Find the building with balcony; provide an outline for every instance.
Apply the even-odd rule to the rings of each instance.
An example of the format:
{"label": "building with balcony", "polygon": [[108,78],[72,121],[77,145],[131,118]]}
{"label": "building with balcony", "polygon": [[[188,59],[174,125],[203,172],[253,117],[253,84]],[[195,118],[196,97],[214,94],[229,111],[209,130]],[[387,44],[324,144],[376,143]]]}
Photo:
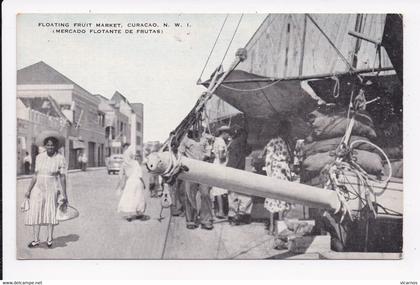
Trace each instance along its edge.
{"label": "building with balcony", "polygon": [[17,71],[17,97],[23,100],[26,98],[52,98],[57,105],[59,110],[72,125],[65,134],[66,138],[65,155],[69,165],[69,169],[79,168],[77,158],[81,152],[86,152],[88,159],[88,167],[101,166],[105,164],[104,156],[105,140],[105,113],[99,110],[100,100],[85,89],[47,64],[42,61],[21,69]]}
{"label": "building with balcony", "polygon": [[129,139],[130,137],[129,120],[131,119],[127,115],[120,111],[121,104],[107,98],[98,94],[94,95],[100,100],[99,110],[105,114],[105,122],[104,126],[105,130],[105,157],[108,157],[112,154],[121,154],[123,150],[122,147],[124,143],[130,143]]}
{"label": "building with balcony", "polygon": [[72,127],[71,124],[57,108],[56,109],[57,103],[51,98],[34,97],[32,98],[17,98],[17,111],[16,115],[17,121],[17,175],[24,174],[23,161],[27,151],[32,158],[31,165],[31,171],[34,172],[35,162],[35,158],[39,151],[36,141],[36,135],[45,130],[55,130],[63,134],[68,133],[70,128]]}
{"label": "building with balcony", "polygon": [[[143,151],[143,133],[144,135],[143,129],[144,123],[143,119],[144,111],[143,104],[141,103],[133,103],[131,104],[133,111],[132,117],[131,132],[131,138],[135,138],[136,152],[137,157],[138,157],[142,160],[144,156]],[[132,142],[134,143],[133,139]]]}

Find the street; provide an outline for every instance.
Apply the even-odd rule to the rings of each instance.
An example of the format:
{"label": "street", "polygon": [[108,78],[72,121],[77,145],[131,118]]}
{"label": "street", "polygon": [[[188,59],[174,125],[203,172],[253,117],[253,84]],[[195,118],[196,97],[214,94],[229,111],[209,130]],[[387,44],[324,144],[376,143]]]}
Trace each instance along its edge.
{"label": "street", "polygon": [[160,209],[159,199],[148,199],[146,214],[150,217],[147,221],[135,220],[129,223],[117,213],[117,209],[119,197],[115,194],[115,188],[118,182],[118,175],[108,175],[105,169],[91,170],[85,172],[77,172],[68,174],[68,196],[70,204],[79,210],[80,216],[73,220],[62,222],[54,228],[54,243],[52,248],[46,247],[46,227],[41,227],[41,241],[44,241],[39,248],[30,249],[26,246],[32,239],[32,228],[24,225],[24,214],[19,209],[30,180],[26,179],[17,181],[17,258],[22,259],[158,259],[162,257],[169,220],[169,210],[165,209],[163,214],[167,217],[160,222],[158,220]]}
{"label": "street", "polygon": [[[163,210],[164,219],[159,223],[158,219],[160,211],[160,199],[151,199],[147,194],[147,207],[146,214],[149,219],[144,221],[136,220],[128,222],[117,213],[117,207],[119,199],[115,192],[115,188],[118,182],[118,175],[108,175],[105,169],[88,169],[88,172],[76,172],[68,174],[68,194],[70,204],[79,210],[80,214],[78,218],[60,223],[54,230],[54,243],[51,249],[46,246],[46,227],[41,227],[41,246],[33,249],[28,248],[27,244],[32,240],[32,228],[24,225],[24,214],[19,209],[30,180],[26,179],[18,179],[17,187],[17,259],[24,259],[236,259],[252,259],[273,258],[286,252],[273,249],[273,237],[266,234],[263,223],[254,223],[242,226],[231,226],[225,221],[216,221],[214,230],[210,231],[200,229],[188,230],[185,226],[185,217],[170,217],[168,208]],[[144,180],[148,186],[147,173]],[[147,188],[146,194],[150,193]]]}

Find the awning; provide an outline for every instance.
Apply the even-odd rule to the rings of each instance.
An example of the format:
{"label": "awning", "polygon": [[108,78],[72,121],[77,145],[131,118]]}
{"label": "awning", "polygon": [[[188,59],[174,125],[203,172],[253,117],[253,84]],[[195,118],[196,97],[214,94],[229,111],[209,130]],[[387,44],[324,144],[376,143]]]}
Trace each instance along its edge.
{"label": "awning", "polygon": [[287,117],[293,114],[301,114],[316,107],[317,103],[317,99],[312,96],[302,88],[300,80],[280,81],[270,81],[270,78],[265,77],[239,70],[235,70],[226,78],[225,82],[233,81],[236,83],[224,83],[216,90],[215,94],[219,97],[245,114],[249,117],[258,118]]}
{"label": "awning", "polygon": [[84,142],[79,140],[74,140],[72,141],[73,143],[73,149],[84,149],[85,147]]}
{"label": "awning", "polygon": [[[330,78],[297,80],[273,80],[269,78],[239,70],[234,70],[227,78],[224,83],[214,93],[220,98],[244,113],[247,118],[248,132],[248,143],[256,149],[265,145],[269,139],[276,135],[279,120],[289,120],[292,124],[291,136],[297,138],[305,138],[312,130],[305,120],[307,114],[314,110],[320,102],[335,103],[342,106],[348,106],[354,75],[341,75],[336,77],[340,79],[337,86],[337,80]],[[366,97],[368,101],[380,96],[387,96],[396,110],[402,109],[402,89],[395,74],[378,76],[374,75],[362,75],[365,79],[373,82],[372,90],[367,90]],[[383,101],[372,104],[368,108],[377,108]],[[338,90],[340,94],[339,98],[334,98],[334,89]]]}
{"label": "awning", "polygon": [[248,139],[248,143],[255,149],[264,147],[267,142],[273,137],[277,135],[280,120],[287,120],[293,123],[291,133],[292,137],[303,138],[310,132],[309,126],[305,121],[305,115],[315,109],[320,99],[307,85],[303,86],[301,80],[292,80],[282,81],[276,80],[239,70],[235,70],[226,78],[225,83],[220,86],[215,92],[217,96],[243,113],[247,117]]}

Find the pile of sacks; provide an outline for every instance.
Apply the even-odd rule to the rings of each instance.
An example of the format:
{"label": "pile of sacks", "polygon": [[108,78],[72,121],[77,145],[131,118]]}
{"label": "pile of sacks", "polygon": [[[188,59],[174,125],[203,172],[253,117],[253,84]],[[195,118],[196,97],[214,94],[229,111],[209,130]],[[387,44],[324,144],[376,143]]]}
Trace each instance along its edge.
{"label": "pile of sacks", "polygon": [[[334,152],[340,143],[345,133],[350,120],[345,111],[330,113],[326,113],[316,110],[310,114],[310,120],[312,127],[312,133],[305,141],[305,145],[303,149],[304,158],[302,165],[301,182],[316,186],[320,184],[320,173],[325,166],[331,163],[335,160]],[[353,154],[358,164],[368,173],[376,176],[380,176],[384,174],[384,168],[381,156],[377,153],[372,145],[364,143],[358,143],[354,145],[354,150]],[[373,123],[371,117],[366,113],[356,115],[349,144],[357,140],[371,141],[376,139],[377,135],[373,127]]]}
{"label": "pile of sacks", "polygon": [[[394,177],[399,178],[403,178],[403,153],[402,146],[394,146],[392,147],[384,147],[383,149],[384,151],[387,155],[390,161],[391,167],[391,176]],[[384,170],[384,174],[388,177],[390,170],[388,164],[385,164]]]}

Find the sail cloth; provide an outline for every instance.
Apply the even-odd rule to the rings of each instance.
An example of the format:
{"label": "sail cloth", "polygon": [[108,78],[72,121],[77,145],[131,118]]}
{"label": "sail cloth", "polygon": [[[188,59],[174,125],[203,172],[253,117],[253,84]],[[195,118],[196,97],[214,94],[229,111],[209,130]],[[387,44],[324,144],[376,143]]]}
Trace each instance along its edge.
{"label": "sail cloth", "polygon": [[[344,72],[348,71],[348,67],[328,41],[305,14],[269,14],[245,47],[248,54],[248,59],[239,65],[238,69],[265,76],[279,78],[320,74]],[[380,66],[387,67],[392,65],[386,52],[383,47],[380,62],[375,45],[349,35],[348,31],[355,31],[381,43],[384,30],[386,14],[310,14],[318,25],[334,44],[345,58],[356,70],[369,69]]]}
{"label": "sail cloth", "polygon": [[[234,114],[239,111],[246,116],[248,124],[248,143],[253,146],[263,147],[267,140],[271,138],[277,134],[279,121],[286,119],[293,122],[292,136],[301,137],[308,133],[309,127],[305,121],[304,115],[316,108],[319,99],[306,88],[302,88],[302,84],[299,80],[263,82],[268,79],[258,75],[239,70],[235,70],[227,77],[225,81],[215,92],[216,96],[236,109],[229,109]],[[208,109],[218,109],[217,99],[209,102]],[[240,81],[236,83],[227,83],[233,81]],[[203,84],[208,84],[208,81]]]}
{"label": "sail cloth", "polygon": [[[319,101],[333,102],[342,101],[340,105],[347,106],[351,91],[345,83],[339,85],[341,95],[337,101],[333,96],[336,81],[332,79],[309,80],[305,81],[294,80],[280,81],[262,81],[272,78],[286,78],[303,76],[308,77],[321,74],[335,74],[349,71],[349,67],[340,57],[338,53],[309,18],[303,14],[270,14],[261,25],[245,46],[248,56],[225,81],[239,80],[263,79],[259,82],[225,83],[216,90],[215,94],[222,100],[245,114],[248,119],[249,143],[254,146],[263,144],[275,129],[279,118],[286,118],[293,121],[293,136],[301,138],[310,132],[302,117],[315,108]],[[312,14],[311,16],[340,52],[356,70],[393,66],[386,52],[383,47],[380,57],[377,52],[377,47],[373,44],[349,35],[348,31],[355,31],[381,43],[384,30],[386,14]],[[393,71],[381,72],[381,75],[393,74]],[[220,101],[214,100],[220,108]],[[343,77],[339,76],[342,82]]]}
{"label": "sail cloth", "polygon": [[227,77],[226,82],[233,81],[241,81],[237,83],[223,83],[214,93],[225,101],[250,117],[257,118],[269,118],[281,116],[286,116],[293,113],[300,113],[306,109],[310,109],[317,105],[317,100],[301,88],[301,81],[297,80],[265,82],[259,81],[254,82],[248,80],[266,80],[267,78],[240,70],[235,70]]}

